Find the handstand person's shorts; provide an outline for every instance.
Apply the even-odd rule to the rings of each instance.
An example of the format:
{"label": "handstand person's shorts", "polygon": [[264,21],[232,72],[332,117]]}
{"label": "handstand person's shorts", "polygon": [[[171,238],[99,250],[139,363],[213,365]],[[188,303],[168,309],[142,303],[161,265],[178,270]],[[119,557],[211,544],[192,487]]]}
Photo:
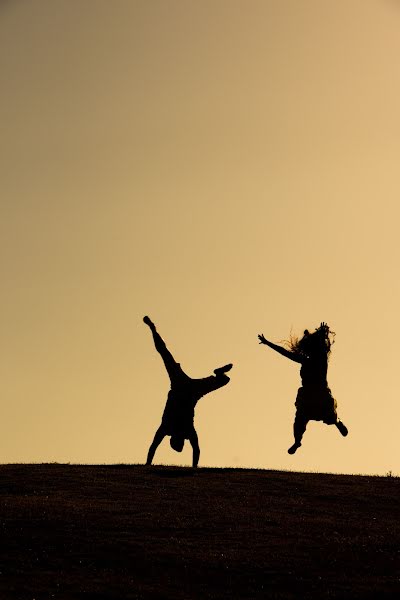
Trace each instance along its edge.
{"label": "handstand person's shorts", "polygon": [[172,436],[180,437],[184,439],[188,439],[191,437],[194,427],[194,421],[192,417],[185,415],[184,414],[183,419],[181,415],[174,415],[173,419],[164,416],[162,420],[162,424],[166,434]]}

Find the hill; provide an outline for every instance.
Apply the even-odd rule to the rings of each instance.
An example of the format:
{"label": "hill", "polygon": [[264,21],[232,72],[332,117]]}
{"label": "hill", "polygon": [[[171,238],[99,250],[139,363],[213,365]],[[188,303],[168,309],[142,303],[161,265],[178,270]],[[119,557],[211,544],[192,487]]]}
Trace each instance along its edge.
{"label": "hill", "polygon": [[36,465],[0,465],[0,598],[77,600],[158,599],[248,599],[394,598],[400,595],[400,478],[390,477],[331,475],[237,469],[193,469],[174,467],[146,467],[137,465],[93,466],[34,464]]}

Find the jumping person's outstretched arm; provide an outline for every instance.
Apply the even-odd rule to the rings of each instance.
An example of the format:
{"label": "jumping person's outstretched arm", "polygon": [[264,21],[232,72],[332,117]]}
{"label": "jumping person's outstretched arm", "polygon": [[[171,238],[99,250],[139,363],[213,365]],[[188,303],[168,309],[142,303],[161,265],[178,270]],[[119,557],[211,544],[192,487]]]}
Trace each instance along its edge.
{"label": "jumping person's outstretched arm", "polygon": [[283,347],[275,344],[269,341],[265,338],[263,334],[258,335],[260,343],[266,345],[287,358],[293,361],[300,363],[302,362],[302,358],[300,355],[290,351]]}

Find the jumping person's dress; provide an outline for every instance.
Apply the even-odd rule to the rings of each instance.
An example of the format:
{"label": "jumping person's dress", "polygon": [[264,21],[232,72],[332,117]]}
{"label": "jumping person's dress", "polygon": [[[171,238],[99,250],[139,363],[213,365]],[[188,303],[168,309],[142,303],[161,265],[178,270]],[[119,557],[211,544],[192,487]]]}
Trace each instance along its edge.
{"label": "jumping person's dress", "polygon": [[258,336],[260,343],[265,344],[287,358],[302,365],[300,371],[302,386],[298,390],[295,403],[296,407],[296,413],[293,427],[295,442],[288,450],[289,454],[294,454],[301,445],[303,435],[310,420],[321,421],[329,425],[335,425],[344,437],[348,434],[347,428],[337,416],[337,402],[333,397],[327,382],[328,359],[330,352],[331,342],[330,338],[333,334],[326,323],[322,323],[312,334],[306,329],[302,340],[293,340],[288,349],[268,341],[262,333]]}
{"label": "jumping person's dress", "polygon": [[302,363],[300,373],[302,381],[302,386],[298,390],[295,404],[297,409],[297,415],[304,420],[311,420],[322,421],[327,424],[335,424],[337,421],[337,402],[333,397],[330,389],[327,383],[327,360],[325,356],[318,358],[306,358]]}

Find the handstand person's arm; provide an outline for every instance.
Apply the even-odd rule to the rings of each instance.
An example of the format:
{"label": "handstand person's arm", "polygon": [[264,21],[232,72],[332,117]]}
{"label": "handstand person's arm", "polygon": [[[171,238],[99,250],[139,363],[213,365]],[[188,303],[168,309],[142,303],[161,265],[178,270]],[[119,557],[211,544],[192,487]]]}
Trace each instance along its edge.
{"label": "handstand person's arm", "polygon": [[293,361],[300,363],[303,361],[300,355],[290,351],[283,347],[273,343],[269,341],[265,338],[263,334],[258,335],[260,343],[266,345],[287,358]]}
{"label": "handstand person's arm", "polygon": [[149,449],[147,457],[146,465],[151,465],[155,452],[158,447],[164,438],[166,434],[163,429],[162,425],[161,425],[156,432],[152,443]]}
{"label": "handstand person's arm", "polygon": [[192,465],[195,469],[196,468],[198,464],[200,455],[200,448],[199,446],[197,433],[194,427],[193,427],[192,431],[190,434],[189,441],[192,447],[193,451],[193,461]]}

